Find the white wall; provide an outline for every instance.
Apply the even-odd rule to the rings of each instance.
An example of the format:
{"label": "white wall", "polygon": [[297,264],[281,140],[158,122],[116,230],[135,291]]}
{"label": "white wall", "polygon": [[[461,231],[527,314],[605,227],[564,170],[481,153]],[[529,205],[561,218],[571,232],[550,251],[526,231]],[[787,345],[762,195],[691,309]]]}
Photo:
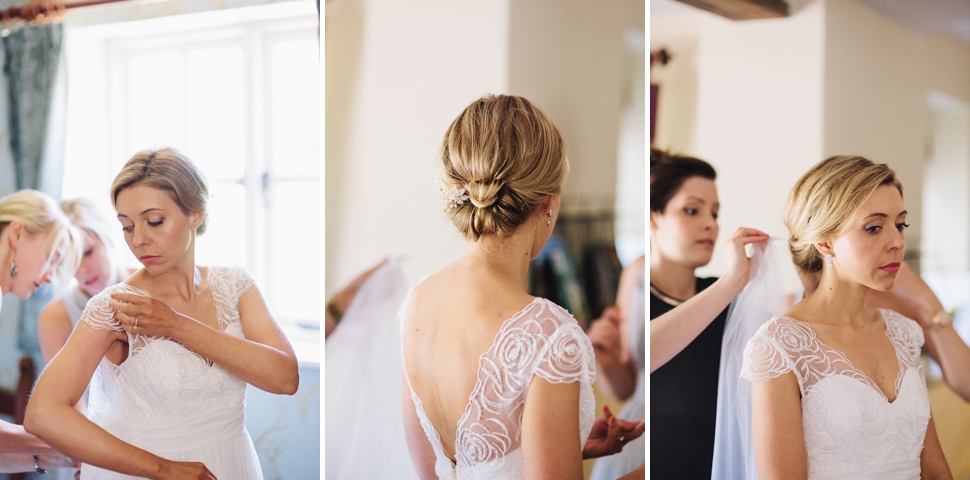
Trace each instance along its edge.
{"label": "white wall", "polygon": [[[934,132],[927,100],[932,92],[940,92],[962,102],[970,102],[970,46],[944,35],[924,36],[913,34],[873,11],[850,0],[816,0],[799,9],[790,18],[734,22],[702,12],[651,18],[651,50],[670,44],[674,60],[668,67],[653,67],[652,79],[662,83],[656,145],[705,158],[718,169],[718,187],[722,205],[721,242],[740,224],[760,228],[774,235],[785,235],[782,219],[785,197],[796,179],[813,164],[832,154],[860,154],[895,168],[904,185],[906,206],[910,212],[907,250],[920,250],[925,157]],[[724,271],[719,250],[710,265],[697,273],[716,276]],[[689,87],[696,77],[696,93]],[[970,220],[960,212],[962,223]]]}
{"label": "white wall", "polygon": [[826,6],[825,156],[840,154],[858,154],[877,162],[886,163],[895,170],[904,186],[904,199],[907,210],[915,213],[906,220],[913,227],[907,231],[907,250],[917,250],[919,246],[923,179],[926,100],[927,96],[923,58],[927,52],[923,40],[874,11],[849,0],[827,0]]}
{"label": "white wall", "polygon": [[931,96],[930,135],[930,149],[925,166],[924,188],[922,194],[921,238],[921,266],[924,271],[953,272],[970,270],[970,222],[965,221],[970,217],[970,191],[967,187],[970,183],[970,111],[966,103],[939,94]]}
{"label": "white wall", "polygon": [[[667,39],[657,34],[665,29],[665,18],[651,19],[651,49],[669,45],[674,59],[669,67],[682,69],[677,76],[671,71],[668,78],[690,78],[690,67],[685,60],[696,58],[696,107],[694,120],[680,121],[679,126],[693,125],[693,134],[673,131],[676,124],[667,126],[662,122],[678,114],[670,108],[677,104],[689,108],[688,89],[666,80],[661,85],[660,109],[664,109],[657,131],[658,146],[698,156],[710,162],[718,172],[717,184],[721,203],[719,243],[723,243],[740,226],[758,228],[772,235],[784,236],[783,211],[788,192],[800,174],[821,159],[822,137],[824,5],[816,1],[789,18],[736,22],[702,12],[697,15],[695,21],[676,18],[673,23],[687,27],[687,33],[696,26],[696,52],[691,51],[692,40],[674,33]],[[710,264],[698,270],[698,276],[720,275],[725,268],[719,247]],[[678,50],[677,45],[687,46],[687,51]],[[679,142],[664,145],[662,141]],[[666,67],[653,67],[662,72]]]}
{"label": "white wall", "polygon": [[326,3],[325,234],[326,288],[332,290],[384,256],[404,257],[403,265],[410,283],[452,261],[464,251],[465,243],[443,213],[443,203],[434,181],[434,159],[446,129],[466,105],[483,94],[508,90],[509,1],[433,0],[394,2],[375,0],[339,0]]}
{"label": "white wall", "polygon": [[404,268],[409,284],[455,260],[467,246],[442,212],[443,204],[434,182],[434,159],[446,128],[468,103],[486,93],[510,93],[527,97],[543,109],[564,134],[572,169],[563,192],[563,209],[592,205],[613,208],[616,185],[616,166],[626,54],[625,29],[644,27],[644,4],[631,0],[599,4],[578,0],[510,0],[495,2],[424,0],[404,4],[375,0],[337,0],[326,3],[326,286],[331,292],[384,255],[405,256]]}

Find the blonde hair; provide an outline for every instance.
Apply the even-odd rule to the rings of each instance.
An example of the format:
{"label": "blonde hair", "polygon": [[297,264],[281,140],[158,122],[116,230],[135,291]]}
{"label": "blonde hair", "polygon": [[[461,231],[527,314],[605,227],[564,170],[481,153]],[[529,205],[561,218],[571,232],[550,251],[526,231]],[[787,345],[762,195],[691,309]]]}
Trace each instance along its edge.
{"label": "blonde hair", "polygon": [[190,160],[181,152],[171,147],[161,147],[156,149],[148,149],[140,151],[127,161],[112,183],[111,190],[112,204],[116,207],[117,196],[123,189],[142,184],[166,191],[184,214],[203,213],[204,217],[196,231],[197,235],[202,235],[206,229],[208,217],[206,208],[209,195],[207,183],[204,176]]}
{"label": "blonde hair", "polygon": [[464,189],[470,200],[454,207],[446,206],[445,210],[455,225],[466,239],[477,241],[480,237],[490,235],[509,236],[535,212],[544,198],[559,193],[569,170],[563,141],[558,130],[538,108],[524,98],[510,95],[486,95],[471,104],[456,118],[448,129],[443,140],[438,162],[439,178],[446,188]]}
{"label": "blonde hair", "polygon": [[39,191],[26,189],[6,196],[0,199],[0,234],[15,220],[23,223],[26,232],[30,234],[43,234],[54,241],[48,261],[56,254],[60,254],[62,260],[54,274],[60,282],[66,282],[77,270],[83,251],[83,236],[72,224],[53,199]]}
{"label": "blonde hair", "polygon": [[60,207],[72,224],[81,229],[92,233],[110,250],[114,248],[115,244],[114,237],[111,233],[114,231],[105,216],[101,213],[101,209],[91,200],[83,197],[72,198],[61,202]]}
{"label": "blonde hair", "polygon": [[879,186],[888,185],[896,187],[902,196],[903,189],[893,170],[885,164],[878,164],[860,156],[832,156],[814,166],[799,179],[792,190],[787,201],[785,223],[789,230],[789,248],[795,265],[805,273],[814,273],[822,270],[822,257],[813,244],[833,240],[843,232],[850,217]]}

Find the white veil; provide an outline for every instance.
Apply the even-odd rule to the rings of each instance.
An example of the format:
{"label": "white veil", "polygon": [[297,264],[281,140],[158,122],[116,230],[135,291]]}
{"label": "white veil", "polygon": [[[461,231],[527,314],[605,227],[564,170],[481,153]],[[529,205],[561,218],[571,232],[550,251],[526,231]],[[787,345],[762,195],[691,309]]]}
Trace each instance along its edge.
{"label": "white veil", "polygon": [[758,328],[772,317],[782,314],[789,308],[791,302],[786,293],[800,289],[785,239],[772,237],[766,244],[754,244],[748,284],[729,307],[722,343],[717,401],[717,409],[712,479],[757,479],[751,435],[751,383],[740,377],[744,348],[749,339],[757,332]]}
{"label": "white veil", "polygon": [[401,330],[397,316],[408,290],[399,262],[393,259],[374,272],[359,290],[338,327],[326,340],[325,351],[326,368],[325,373],[325,479],[385,478],[417,479],[405,440],[401,397],[402,393],[402,375]]}

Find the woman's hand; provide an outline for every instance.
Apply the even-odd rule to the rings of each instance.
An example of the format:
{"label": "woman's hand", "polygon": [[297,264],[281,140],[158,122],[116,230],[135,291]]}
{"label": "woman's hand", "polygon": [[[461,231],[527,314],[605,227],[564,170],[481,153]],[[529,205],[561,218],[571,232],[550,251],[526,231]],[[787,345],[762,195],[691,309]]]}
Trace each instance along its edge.
{"label": "woman's hand", "polygon": [[745,246],[752,243],[765,242],[769,239],[769,235],[759,230],[750,228],[740,227],[734,233],[731,237],[724,245],[724,250],[726,265],[726,272],[723,278],[729,279],[735,290],[735,296],[742,291],[749,279],[750,269],[750,260],[746,254],[745,250]]}
{"label": "woman's hand", "polygon": [[216,480],[217,477],[203,464],[199,462],[168,462],[164,464],[162,471],[157,478],[159,480]]}
{"label": "woman's hand", "polygon": [[156,337],[160,336],[172,338],[178,326],[186,321],[196,321],[191,318],[175,311],[166,304],[154,298],[138,294],[118,292],[111,295],[112,299],[110,305],[116,312],[116,317],[127,332]]}
{"label": "woman's hand", "polygon": [[74,460],[59,453],[54,455],[43,454],[37,455],[38,465],[41,469],[64,468],[80,468],[80,462]]}
{"label": "woman's hand", "polygon": [[619,453],[628,442],[640,437],[645,431],[645,421],[633,422],[621,420],[613,416],[608,406],[604,406],[604,415],[595,420],[588,438],[583,448],[583,459],[597,458]]}
{"label": "woman's hand", "polygon": [[620,328],[621,322],[619,308],[612,306],[606,308],[600,318],[592,322],[587,332],[595,352],[596,362],[603,368],[615,368],[621,366],[623,362],[622,354],[623,352]]}

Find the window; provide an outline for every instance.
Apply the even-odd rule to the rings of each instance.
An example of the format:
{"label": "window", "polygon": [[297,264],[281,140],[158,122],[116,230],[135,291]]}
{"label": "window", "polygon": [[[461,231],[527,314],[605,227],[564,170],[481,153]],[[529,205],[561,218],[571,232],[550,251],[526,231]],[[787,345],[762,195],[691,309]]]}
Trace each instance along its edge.
{"label": "window", "polygon": [[321,284],[320,265],[320,90],[318,24],[314,3],[306,2],[310,7],[266,21],[267,15],[250,15],[235,22],[233,9],[205,14],[210,21],[147,20],[119,25],[68,28],[65,43],[68,77],[68,106],[64,197],[87,196],[100,200],[110,209],[107,191],[114,176],[133,152],[165,144],[182,150],[197,164],[210,181],[209,230],[197,240],[196,259],[200,265],[243,265],[254,277],[275,316],[285,326],[319,329]]}

